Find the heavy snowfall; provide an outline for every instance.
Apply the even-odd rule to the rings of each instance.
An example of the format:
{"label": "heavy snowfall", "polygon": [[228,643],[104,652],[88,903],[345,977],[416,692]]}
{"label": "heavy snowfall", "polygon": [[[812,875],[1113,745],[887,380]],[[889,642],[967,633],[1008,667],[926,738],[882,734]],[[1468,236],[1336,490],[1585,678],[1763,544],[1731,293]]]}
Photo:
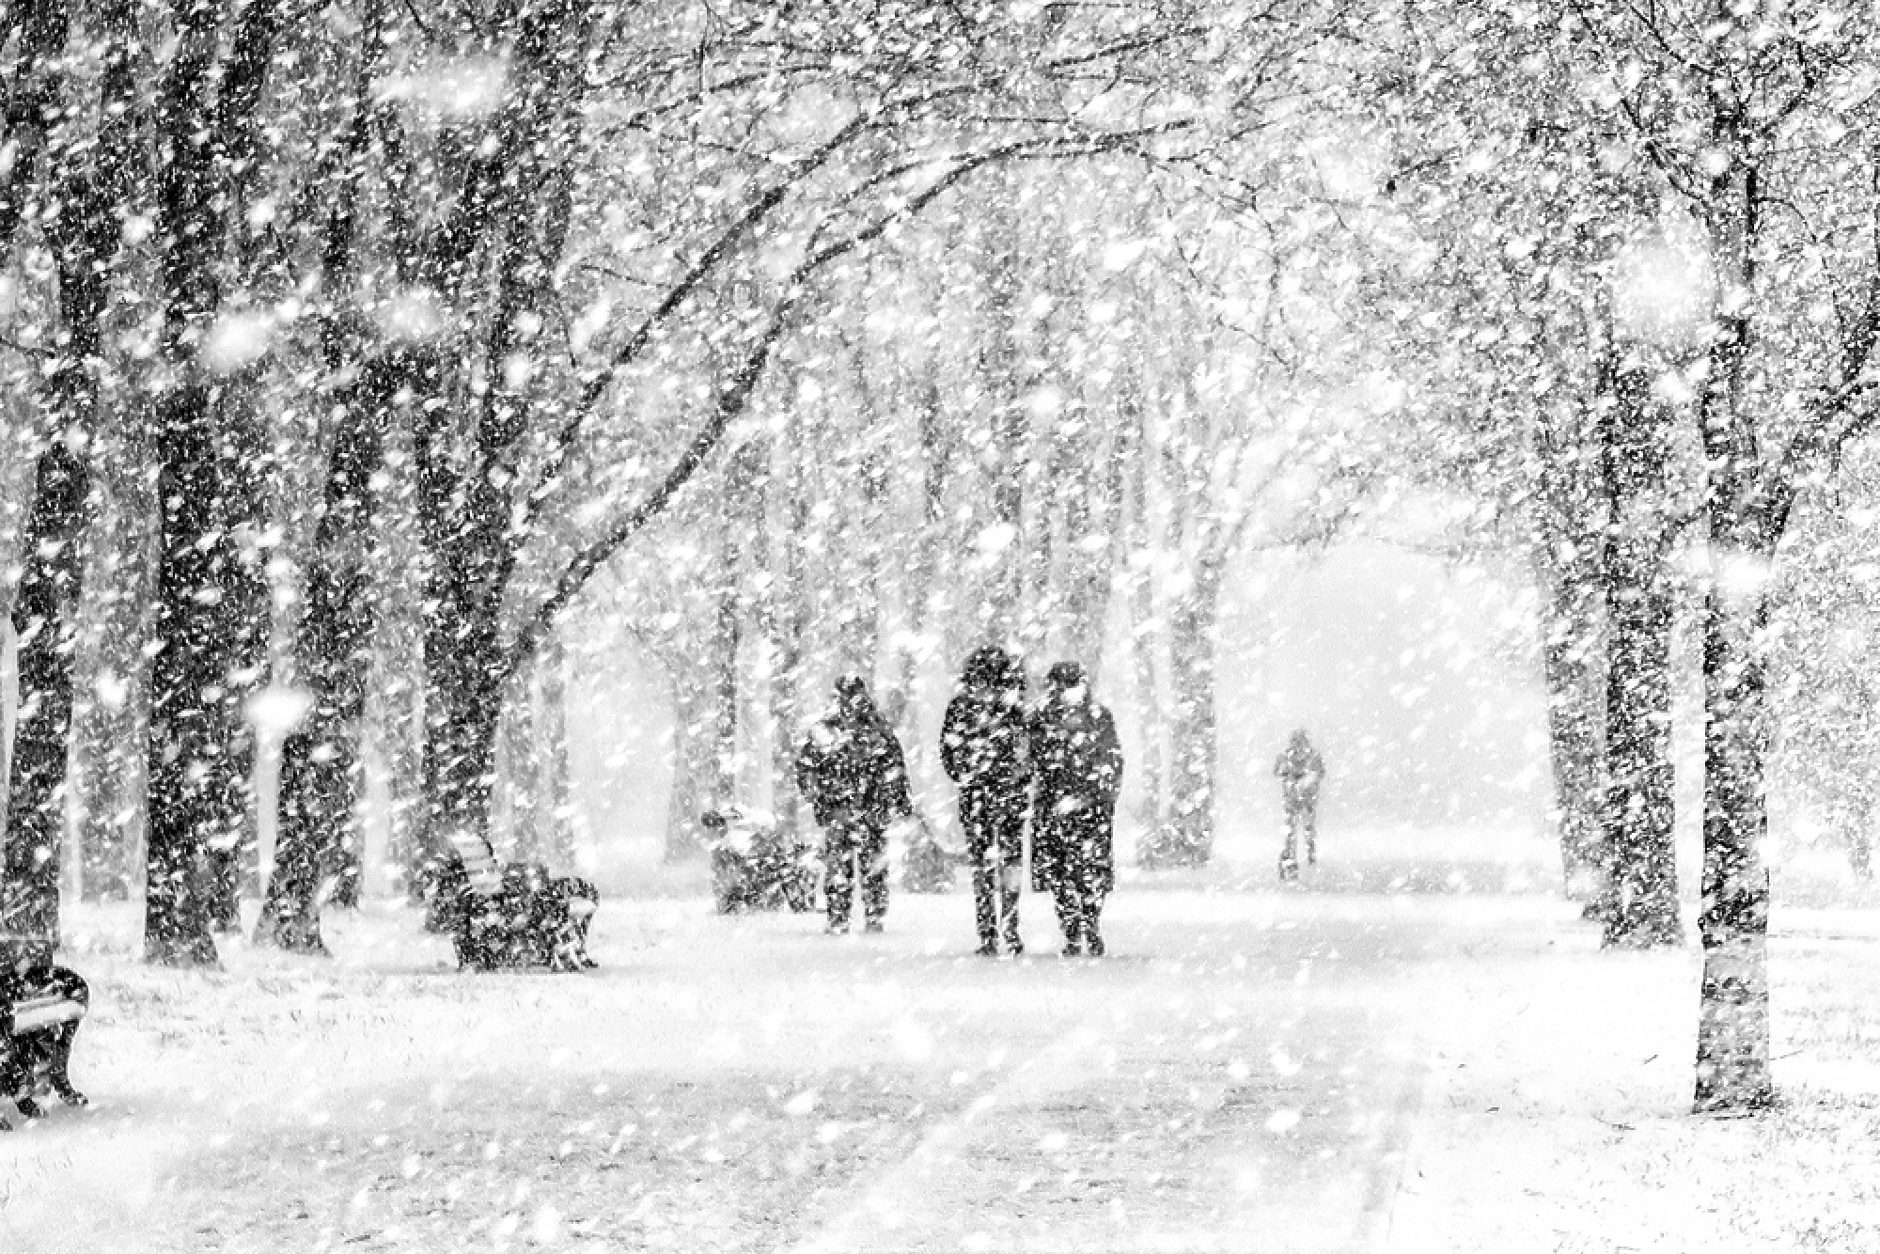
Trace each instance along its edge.
{"label": "heavy snowfall", "polygon": [[0,1251],[456,1251],[1880,1251],[1880,681],[1880,206],[1880,14],[1823,0],[326,0],[0,0]]}

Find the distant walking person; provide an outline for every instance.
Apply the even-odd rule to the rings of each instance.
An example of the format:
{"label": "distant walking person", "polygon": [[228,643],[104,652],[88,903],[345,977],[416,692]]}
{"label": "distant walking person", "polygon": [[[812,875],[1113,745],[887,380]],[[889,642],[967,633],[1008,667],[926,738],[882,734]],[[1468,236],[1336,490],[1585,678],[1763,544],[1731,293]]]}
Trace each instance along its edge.
{"label": "distant walking person", "polygon": [[1281,780],[1286,819],[1286,837],[1280,860],[1280,877],[1287,881],[1296,880],[1298,873],[1298,841],[1303,833],[1308,866],[1316,865],[1316,811],[1320,787],[1325,772],[1322,758],[1312,745],[1304,729],[1295,729],[1275,764],[1274,773]]}
{"label": "distant walking person", "polygon": [[877,709],[861,677],[845,676],[837,681],[835,709],[812,726],[795,762],[798,791],[810,801],[816,822],[823,829],[827,931],[837,933],[848,930],[858,862],[866,932],[882,932],[888,897],[887,827],[894,819],[912,813],[904,756],[898,741]]}
{"label": "distant walking person", "polygon": [[1101,956],[1106,952],[1100,929],[1100,908],[1114,884],[1113,819],[1124,764],[1111,712],[1092,699],[1082,666],[1062,661],[1048,670],[1046,694],[1032,717],[1031,750],[1035,774],[1032,864],[1034,888],[1052,893],[1065,940],[1064,956]]}
{"label": "distant walking person", "polygon": [[958,784],[960,818],[972,867],[979,955],[997,956],[1002,935],[1007,950],[1015,956],[1023,953],[1018,921],[1029,766],[1023,672],[1017,660],[1000,648],[987,646],[973,651],[964,667],[960,690],[946,708],[941,737],[941,763],[947,775]]}

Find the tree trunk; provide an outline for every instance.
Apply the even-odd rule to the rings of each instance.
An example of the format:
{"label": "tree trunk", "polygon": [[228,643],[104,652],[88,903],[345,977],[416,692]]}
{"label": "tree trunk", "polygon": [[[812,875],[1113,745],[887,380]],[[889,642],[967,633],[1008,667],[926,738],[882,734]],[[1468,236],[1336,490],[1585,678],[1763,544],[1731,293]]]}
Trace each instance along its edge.
{"label": "tree trunk", "polygon": [[1604,653],[1600,630],[1602,591],[1596,580],[1582,579],[1579,571],[1563,570],[1548,576],[1543,608],[1543,661],[1548,705],[1549,747],[1565,887],[1569,896],[1592,906],[1607,900],[1603,816],[1606,799]]}
{"label": "tree trunk", "polygon": [[[83,563],[81,539],[89,514],[89,475],[86,460],[71,447],[84,448],[83,428],[74,427],[54,440],[38,460],[33,500],[27,523],[24,567],[11,614],[17,642],[18,711],[8,778],[4,879],[0,881],[0,936],[5,940],[2,955],[11,965],[29,954],[50,955],[59,945],[60,854],[67,759],[71,730],[76,608]],[[89,353],[65,368],[89,377],[94,364]]]}
{"label": "tree trunk", "polygon": [[937,384],[928,368],[914,386],[921,490],[919,499],[920,517],[903,573],[903,599],[907,620],[889,689],[879,702],[885,718],[896,731],[904,751],[915,803],[921,804],[921,782],[929,778],[932,752],[921,729],[919,704],[914,698],[932,639],[944,643],[945,583],[940,574],[947,543],[946,495],[953,468],[954,446],[945,427],[945,412]]}
{"label": "tree trunk", "polygon": [[1203,865],[1210,859],[1214,837],[1216,760],[1216,617],[1219,576],[1204,569],[1189,592],[1178,598],[1170,613],[1169,636],[1170,677],[1174,708],[1170,739],[1171,757],[1169,774],[1170,838],[1157,846],[1153,865],[1162,867]]}
{"label": "tree trunk", "polygon": [[261,382],[251,370],[222,380],[216,405],[217,454],[222,462],[216,526],[229,557],[222,567],[220,588],[228,654],[223,698],[215,705],[238,824],[210,841],[206,856],[212,898],[209,907],[212,928],[224,934],[240,930],[239,898],[245,882],[258,874],[258,800],[254,786],[257,740],[248,709],[250,699],[267,682],[274,599],[265,572],[267,554],[258,542],[263,529],[265,488],[271,457],[256,394]]}
{"label": "tree trunk", "polygon": [[1157,675],[1158,629],[1155,600],[1154,555],[1149,543],[1150,531],[1146,448],[1138,438],[1130,472],[1132,502],[1126,526],[1127,545],[1135,570],[1131,573],[1128,597],[1131,659],[1135,702],[1141,727],[1141,763],[1134,775],[1140,782],[1140,823],[1138,860],[1146,865],[1153,865],[1166,838],[1163,785],[1166,726]]}
{"label": "tree trunk", "polygon": [[[478,859],[488,850],[491,795],[495,771],[495,733],[502,706],[504,657],[499,636],[500,597],[514,560],[506,530],[508,495],[485,473],[473,473],[460,480],[446,454],[445,406],[420,411],[419,463],[430,564],[428,611],[424,637],[426,688],[423,762],[424,834],[428,846],[427,893],[446,861],[467,856]],[[438,902],[432,893],[432,925],[438,925]],[[463,503],[455,501],[461,483]]]}
{"label": "tree trunk", "polygon": [[[1751,304],[1724,311],[1711,340],[1708,372],[1698,414],[1705,468],[1705,501],[1710,563],[1704,622],[1705,772],[1700,932],[1704,958],[1696,1052],[1694,1106],[1697,1111],[1752,1111],[1773,1104],[1766,941],[1771,893],[1761,851],[1767,828],[1767,762],[1772,731],[1767,668],[1767,582],[1792,499],[1793,484],[1765,484],[1753,418],[1746,406]],[[1734,163],[1713,182],[1712,246],[1723,291],[1754,291],[1761,199],[1756,168]]]}
{"label": "tree trunk", "polygon": [[740,660],[742,629],[742,544],[739,532],[748,525],[743,512],[750,498],[744,484],[738,484],[731,507],[721,524],[723,529],[719,579],[709,624],[711,768],[708,803],[714,808],[739,804],[740,721]]}
{"label": "tree trunk", "polygon": [[206,852],[214,840],[238,841],[244,818],[236,768],[225,735],[228,720],[223,710],[232,655],[221,593],[231,555],[217,528],[218,461],[207,389],[193,384],[176,387],[159,405],[159,495],[162,523],[157,588],[156,638],[161,647],[153,660],[148,799],[145,941],[148,960],[169,965],[214,965],[218,960],[210,931],[215,898]]}
{"label": "tree trunk", "polygon": [[572,873],[576,863],[566,715],[567,703],[567,649],[561,632],[551,631],[546,635],[534,666],[539,698],[536,747],[538,759],[540,793],[538,798],[536,843],[542,860],[557,873]]}
{"label": "tree trunk", "polygon": [[495,795],[494,842],[507,861],[534,862],[541,861],[537,838],[540,798],[534,670],[533,665],[512,677],[497,735],[496,768],[500,787]]}
{"label": "tree trunk", "polygon": [[1766,939],[1770,894],[1769,877],[1760,853],[1767,826],[1766,768],[1770,723],[1766,649],[1767,606],[1760,590],[1746,597],[1717,586],[1723,581],[1714,577],[1706,603],[1703,656],[1706,773],[1702,901],[1698,924],[1704,952],[1694,1102],[1696,1110],[1759,1109],[1774,1100],[1769,1063],[1769,1017]]}
{"label": "tree trunk", "polygon": [[[147,440],[138,438],[121,451],[99,452],[114,465],[109,474],[86,578],[87,624],[81,632],[79,675],[88,676],[76,710],[75,750],[80,794],[78,832],[81,862],[81,893],[87,899],[128,900],[138,879],[144,759],[136,747],[148,743],[148,661],[140,647],[150,634],[154,502],[141,476],[139,453],[148,454]],[[145,426],[127,413],[125,421]]]}
{"label": "tree trunk", "polygon": [[[772,674],[771,691],[773,810],[780,830],[787,835],[797,834],[806,826],[795,784],[794,765],[802,728],[805,646],[815,590],[810,574],[807,547],[811,508],[804,467],[787,444],[777,445],[783,484],[781,541],[771,552],[775,577],[770,581]],[[778,471],[773,467],[770,483],[776,483]]]}
{"label": "tree trunk", "polygon": [[[1103,457],[1084,456],[1082,468],[1071,472],[1075,486],[1066,503],[1065,589],[1061,600],[1065,656],[1082,664],[1093,681],[1098,680],[1117,561],[1119,556],[1127,442],[1117,438]],[[1083,439],[1089,440],[1091,428],[1087,423],[1082,430]]]}
{"label": "tree trunk", "polygon": [[1535,444],[1538,472],[1532,501],[1534,564],[1541,590],[1542,663],[1548,704],[1550,762],[1566,893],[1597,912],[1607,901],[1603,818],[1606,800],[1604,582],[1603,455],[1599,444],[1598,406],[1565,405],[1543,413]]}
{"label": "tree trunk", "polygon": [[[409,905],[423,905],[430,854],[424,831],[423,754],[425,737],[423,651],[427,623],[425,553],[416,485],[408,473],[393,476],[393,487],[375,503],[377,545],[372,559],[379,574],[372,675],[368,691],[368,733],[373,740],[375,760],[382,766],[388,806],[387,864],[399,877],[399,888]],[[415,461],[415,419],[383,433],[387,466],[411,467]]]}
{"label": "tree trunk", "polygon": [[481,561],[469,570],[446,560],[443,573],[433,580],[433,615],[425,630],[426,694],[423,787],[426,837],[430,843],[432,877],[447,859],[468,857],[474,861],[487,852],[492,784],[495,777],[495,737],[503,686],[499,677],[503,659],[497,636],[496,610],[480,587]]}
{"label": "tree trunk", "polygon": [[[15,961],[27,953],[51,953],[59,944],[60,864],[73,719],[76,631],[85,558],[81,542],[92,512],[91,462],[97,430],[102,321],[110,264],[117,251],[120,172],[75,168],[69,156],[41,161],[62,102],[60,57],[69,34],[65,7],[41,2],[22,9],[17,78],[7,106],[7,139],[13,150],[0,199],[0,253],[10,252],[32,191],[43,179],[65,212],[49,217],[48,236],[57,266],[60,333],[45,390],[50,432],[35,465],[33,495],[24,527],[21,573],[10,615],[15,634],[17,702],[9,760],[0,883],[0,956]],[[110,42],[102,91],[105,104],[122,103],[125,48],[117,38]],[[117,126],[100,136],[105,156],[128,159]],[[107,13],[108,31],[119,13]]]}
{"label": "tree trunk", "polygon": [[[214,964],[217,958],[209,928],[228,912],[228,875],[218,884],[216,860],[241,846],[251,822],[247,776],[253,748],[240,698],[256,679],[267,633],[258,627],[255,551],[243,552],[233,529],[253,521],[261,452],[243,390],[212,381],[198,352],[223,308],[223,269],[231,221],[258,141],[259,108],[282,10],[273,0],[258,0],[244,8],[230,33],[220,29],[221,11],[209,5],[179,10],[175,45],[158,95],[156,208],[163,300],[162,356],[169,377],[156,405],[161,522],[148,793],[148,864],[145,921],[147,957],[171,965]],[[226,34],[227,57],[217,61]]]}
{"label": "tree trunk", "polygon": [[[426,827],[432,860],[487,853],[496,729],[512,657],[500,638],[502,611],[522,536],[512,527],[523,439],[534,402],[530,381],[552,341],[539,328],[555,317],[554,271],[565,250],[573,185],[565,150],[589,80],[584,70],[594,10],[578,0],[550,0],[516,15],[506,95],[476,151],[447,228],[430,245],[447,289],[465,300],[481,294],[478,357],[485,384],[473,415],[460,415],[464,431],[448,432],[442,411],[426,414],[418,448],[430,574],[431,617],[424,637],[427,684],[425,767]],[[461,437],[469,457],[455,462],[450,449]]]}
{"label": "tree trunk", "polygon": [[256,937],[296,952],[325,953],[319,917],[323,903],[340,895],[341,884],[360,875],[360,837],[357,820],[363,766],[362,741],[377,603],[372,576],[375,524],[373,479],[383,464],[384,431],[406,420],[412,397],[427,395],[436,373],[401,355],[367,364],[358,381],[335,396],[336,427],[328,460],[322,505],[306,572],[302,614],[294,647],[295,678],[310,702],[302,723],[283,741],[276,853]]}
{"label": "tree trunk", "polygon": [[1650,395],[1651,377],[1643,367],[1621,369],[1607,421],[1605,455],[1610,517],[1606,556],[1607,668],[1607,801],[1605,837],[1611,898],[1603,929],[1605,945],[1637,948],[1677,944],[1681,941],[1675,865],[1670,662],[1673,603],[1667,568],[1666,460],[1671,431],[1669,406]]}
{"label": "tree trunk", "polygon": [[1009,205],[1015,190],[1015,178],[1009,171],[1002,176],[988,221],[981,266],[985,304],[979,370],[985,393],[989,429],[984,462],[989,481],[990,524],[968,541],[978,546],[975,564],[984,570],[979,608],[979,638],[986,643],[1016,644],[1024,623],[1025,569],[1023,537],[1027,424],[1022,392],[1017,325],[1020,282],[1017,220]]}

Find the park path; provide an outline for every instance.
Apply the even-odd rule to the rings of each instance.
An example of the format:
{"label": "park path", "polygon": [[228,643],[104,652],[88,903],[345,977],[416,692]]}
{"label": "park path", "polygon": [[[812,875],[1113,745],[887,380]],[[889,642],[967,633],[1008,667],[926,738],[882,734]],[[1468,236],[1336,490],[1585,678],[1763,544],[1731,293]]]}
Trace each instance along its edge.
{"label": "park path", "polygon": [[797,1254],[892,1250],[1087,1250],[1356,1251],[1377,1248],[1385,1231],[1409,1132],[1421,1092],[1427,1046],[1428,962],[1468,942],[1440,900],[1152,891],[1117,898],[1110,927],[1119,952],[1101,963],[1032,957],[1013,965],[1070,993],[1052,1012],[1058,1028],[1046,1043],[1013,1062],[1001,1082],[929,1128],[900,1162],[869,1172],[790,1248]]}
{"label": "park path", "polygon": [[1385,1230],[1429,1055],[1437,981],[1486,936],[1494,908],[1469,896],[1243,891],[1217,871],[1210,882],[1127,881],[1105,917],[1111,957],[1062,959],[1046,902],[1027,895],[1024,960],[973,958],[968,896],[895,897],[886,936],[824,937],[813,914],[717,918],[701,897],[612,900],[596,922],[598,971],[588,976],[460,976],[408,913],[387,910],[335,921],[336,962],[316,963],[229,945],[227,973],[189,976],[136,963],[129,912],[81,914],[78,951],[93,979],[96,1011],[74,1069],[96,1103],[0,1142],[0,1248],[36,1254],[341,1248],[393,1252],[507,1249],[796,1251],[1057,1250],[1296,1252],[1375,1250]]}

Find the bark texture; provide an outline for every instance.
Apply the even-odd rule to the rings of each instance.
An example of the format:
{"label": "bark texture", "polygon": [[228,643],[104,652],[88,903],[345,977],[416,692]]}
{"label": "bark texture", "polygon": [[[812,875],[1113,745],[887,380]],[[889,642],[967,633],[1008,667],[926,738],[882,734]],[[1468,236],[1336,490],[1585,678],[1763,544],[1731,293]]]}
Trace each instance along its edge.
{"label": "bark texture", "polygon": [[1639,364],[1619,371],[1606,425],[1605,456],[1610,519],[1606,553],[1606,615],[1608,628],[1605,846],[1610,899],[1604,922],[1604,942],[1611,947],[1640,947],[1675,944],[1681,940],[1673,836],[1674,813],[1670,665],[1673,599],[1667,576],[1666,468],[1671,431],[1669,408],[1651,395],[1651,374]]}

